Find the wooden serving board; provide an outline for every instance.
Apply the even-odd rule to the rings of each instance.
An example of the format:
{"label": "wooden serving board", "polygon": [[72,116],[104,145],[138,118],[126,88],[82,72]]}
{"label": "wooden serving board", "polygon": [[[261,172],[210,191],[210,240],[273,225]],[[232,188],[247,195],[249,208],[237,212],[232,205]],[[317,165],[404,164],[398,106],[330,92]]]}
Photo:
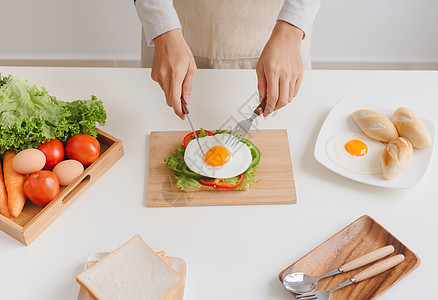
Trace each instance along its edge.
{"label": "wooden serving board", "polygon": [[172,154],[188,132],[182,131],[164,131],[152,132],[150,136],[149,171],[148,180],[147,207],[170,207],[193,206],[214,206],[237,205],[284,204],[296,204],[296,194],[288,139],[286,130],[258,130],[249,132],[247,138],[259,148],[262,154],[256,176],[257,184],[251,183],[248,191],[213,190],[203,190],[186,193],[175,187],[175,181],[170,170],[164,166],[164,158]]}
{"label": "wooden serving board", "polygon": [[[405,260],[395,267],[375,276],[360,282],[343,288],[333,293],[330,300],[342,300],[347,299],[368,300],[375,299],[402,279],[414,270],[420,265],[420,260],[418,256],[409,249],[401,242],[372,218],[366,215],[361,217],[284,270],[279,275],[279,280],[282,282],[287,275],[297,272],[303,272],[315,277],[320,276],[341,266],[346,263],[367,253],[388,245],[393,245],[395,249],[394,253],[377,261],[378,262],[398,254],[404,254]],[[336,286],[352,277],[373,264],[370,264],[352,271],[321,279],[318,283],[317,290],[330,290]]]}

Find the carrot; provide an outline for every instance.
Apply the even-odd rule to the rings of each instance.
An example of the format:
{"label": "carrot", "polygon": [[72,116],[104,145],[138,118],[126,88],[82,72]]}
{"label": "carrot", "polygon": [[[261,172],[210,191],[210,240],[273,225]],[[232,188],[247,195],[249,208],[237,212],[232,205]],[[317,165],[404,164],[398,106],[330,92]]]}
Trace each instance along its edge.
{"label": "carrot", "polygon": [[5,184],[4,182],[2,169],[0,163],[0,214],[1,214],[10,219],[12,219],[12,216],[9,211],[8,204],[8,199]]}
{"label": "carrot", "polygon": [[4,173],[4,179],[8,196],[8,205],[10,213],[14,217],[18,217],[23,209],[26,199],[24,191],[24,184],[26,177],[25,175],[17,173],[12,166],[12,161],[15,156],[16,155],[14,151],[7,151],[4,155],[3,165]]}

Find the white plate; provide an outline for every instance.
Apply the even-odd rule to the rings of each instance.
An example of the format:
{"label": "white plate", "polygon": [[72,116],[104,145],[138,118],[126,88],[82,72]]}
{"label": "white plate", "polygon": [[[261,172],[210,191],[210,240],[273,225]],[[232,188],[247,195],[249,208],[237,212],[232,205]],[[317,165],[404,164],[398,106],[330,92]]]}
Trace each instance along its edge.
{"label": "white plate", "polygon": [[418,185],[428,170],[431,162],[435,141],[435,126],[433,121],[420,117],[430,132],[432,137],[432,147],[427,149],[414,149],[412,159],[407,168],[399,176],[394,179],[389,181],[384,179],[382,174],[372,175],[363,175],[350,172],[338,166],[328,158],[325,149],[328,139],[339,133],[348,132],[352,132],[363,133],[353,120],[350,114],[359,109],[370,109],[380,113],[386,116],[391,120],[394,112],[398,107],[394,108],[381,107],[352,99],[344,99],[337,104],[330,112],[320,130],[315,146],[314,155],[316,160],[323,165],[334,172],[355,181],[371,185],[389,188],[413,188]]}
{"label": "white plate", "polygon": [[[187,262],[183,258],[177,257],[169,257],[170,262],[175,271],[185,276],[187,283]],[[98,261],[105,257],[105,256],[111,252],[98,252],[89,256],[86,263],[93,261]],[[89,300],[88,293],[81,285],[78,295],[77,300]],[[184,296],[185,284],[182,289],[179,289],[175,292],[174,297],[175,300],[182,300]],[[87,268],[85,263],[84,270]]]}

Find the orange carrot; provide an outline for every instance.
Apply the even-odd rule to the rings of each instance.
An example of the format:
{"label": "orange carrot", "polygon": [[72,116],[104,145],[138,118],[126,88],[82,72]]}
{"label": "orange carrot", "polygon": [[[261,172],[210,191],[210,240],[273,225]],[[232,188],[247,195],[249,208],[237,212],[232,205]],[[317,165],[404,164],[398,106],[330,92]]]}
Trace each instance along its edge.
{"label": "orange carrot", "polygon": [[12,219],[12,216],[9,211],[8,204],[8,199],[5,184],[4,182],[2,169],[0,163],[0,214],[1,214],[10,219]]}
{"label": "orange carrot", "polygon": [[8,196],[8,205],[10,213],[14,217],[18,217],[23,209],[26,199],[24,191],[24,184],[26,176],[18,173],[13,169],[12,165],[12,161],[15,156],[16,155],[14,151],[7,151],[4,155],[3,165],[4,173],[4,179]]}

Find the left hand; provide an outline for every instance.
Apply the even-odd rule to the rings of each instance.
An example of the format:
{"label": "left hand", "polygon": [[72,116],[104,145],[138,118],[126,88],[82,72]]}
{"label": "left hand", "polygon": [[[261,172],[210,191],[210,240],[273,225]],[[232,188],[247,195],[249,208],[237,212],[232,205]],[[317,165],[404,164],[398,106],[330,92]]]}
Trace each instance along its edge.
{"label": "left hand", "polygon": [[257,64],[256,69],[258,80],[258,89],[260,97],[260,101],[267,95],[267,104],[264,113],[265,118],[274,111],[279,109],[290,103],[297,94],[300,86],[303,74],[302,60],[300,51],[301,41],[304,34],[302,30],[284,21],[277,21],[270,38],[265,46]]}

